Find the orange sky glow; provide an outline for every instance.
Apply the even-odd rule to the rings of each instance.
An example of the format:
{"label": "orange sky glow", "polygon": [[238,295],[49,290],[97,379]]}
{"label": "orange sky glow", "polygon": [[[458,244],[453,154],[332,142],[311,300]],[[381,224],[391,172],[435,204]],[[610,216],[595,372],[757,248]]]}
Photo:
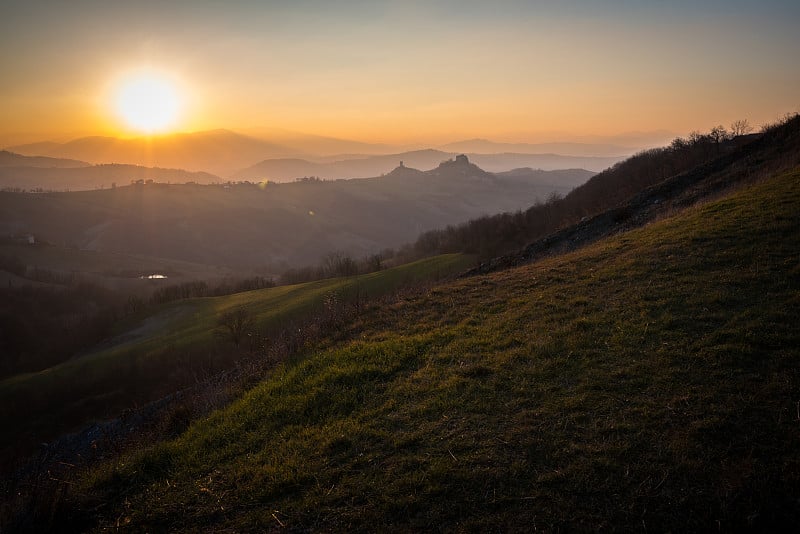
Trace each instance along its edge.
{"label": "orange sky glow", "polygon": [[681,135],[745,117],[757,126],[800,108],[800,72],[795,63],[800,54],[800,9],[795,2],[725,2],[653,4],[621,1],[544,3],[515,1],[483,2],[201,2],[139,2],[122,5],[79,0],[75,2],[18,3],[0,20],[0,144],[84,135],[134,136],[143,132],[120,114],[118,98],[126,76],[139,71],[157,72],[174,90],[180,105],[169,125],[152,133],[227,128],[234,129],[275,128],[374,142],[444,142],[479,136],[499,140],[532,142],[661,130]]}

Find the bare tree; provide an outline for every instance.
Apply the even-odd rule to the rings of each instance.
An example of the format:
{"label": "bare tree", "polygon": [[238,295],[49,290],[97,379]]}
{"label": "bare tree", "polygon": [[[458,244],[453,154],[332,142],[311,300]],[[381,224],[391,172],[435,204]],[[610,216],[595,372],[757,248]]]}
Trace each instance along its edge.
{"label": "bare tree", "polygon": [[372,254],[365,259],[364,262],[366,272],[375,272],[379,271],[383,269],[383,262],[381,254]]}
{"label": "bare tree", "polygon": [[328,276],[351,276],[357,274],[357,264],[351,257],[341,252],[335,251],[326,255],[322,262],[323,269]]}
{"label": "bare tree", "polygon": [[709,136],[712,141],[717,144],[721,143],[727,139],[729,135],[726,129],[721,124],[712,128],[709,132]]}
{"label": "bare tree", "polygon": [[710,134],[704,134],[700,132],[695,130],[690,133],[688,137],[688,141],[691,146],[696,146],[704,144],[710,141]]}
{"label": "bare tree", "polygon": [[730,138],[729,134],[722,124],[714,127],[710,130],[708,135],[710,139],[714,144],[716,148],[716,152],[719,153],[720,151],[720,146],[722,143]]}
{"label": "bare tree", "polygon": [[221,315],[218,320],[219,332],[221,336],[233,342],[236,347],[239,347],[242,341],[248,333],[254,322],[252,315],[242,306],[233,310],[229,310]]}
{"label": "bare tree", "polygon": [[741,119],[733,122],[730,127],[730,133],[732,137],[736,137],[740,136],[745,135],[753,131],[753,127],[749,123],[747,119]]}

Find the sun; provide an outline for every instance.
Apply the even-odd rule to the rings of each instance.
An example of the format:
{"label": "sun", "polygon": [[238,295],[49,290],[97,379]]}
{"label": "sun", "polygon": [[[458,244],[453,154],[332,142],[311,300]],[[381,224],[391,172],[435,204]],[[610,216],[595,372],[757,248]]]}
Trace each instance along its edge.
{"label": "sun", "polygon": [[176,86],[168,77],[153,73],[138,73],[123,80],[118,87],[115,100],[115,107],[118,114],[130,128],[147,133],[156,133],[163,132],[174,126],[177,121],[181,106],[181,100]]}

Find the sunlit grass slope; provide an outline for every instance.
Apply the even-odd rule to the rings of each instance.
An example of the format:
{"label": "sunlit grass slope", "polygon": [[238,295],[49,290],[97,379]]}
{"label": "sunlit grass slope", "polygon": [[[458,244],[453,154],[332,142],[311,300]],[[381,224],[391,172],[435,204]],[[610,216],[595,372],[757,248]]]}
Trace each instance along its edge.
{"label": "sunlit grass slope", "polygon": [[393,531],[671,530],[676,531],[784,527],[800,520],[800,328],[800,172],[796,172],[574,253],[517,269],[459,281],[387,307],[371,309],[351,330],[351,341],[321,349],[299,363],[283,367],[239,401],[196,424],[177,439],[126,458],[84,482],[85,501],[75,504],[101,525],[123,524],[140,531],[262,531],[285,526],[301,530],[374,531],[382,525]]}
{"label": "sunlit grass slope", "polygon": [[190,366],[197,368],[198,360],[210,370],[220,370],[240,356],[231,343],[219,337],[218,318],[227,311],[243,308],[253,319],[253,332],[262,333],[269,339],[270,334],[319,312],[325,300],[333,296],[343,302],[378,297],[410,284],[426,283],[464,270],[473,260],[467,256],[454,254],[435,257],[369,274],[245,292],[226,296],[191,299],[164,305],[120,326],[120,335],[104,344],[101,348],[41,372],[14,376],[0,383],[0,404],[4,421],[3,446],[8,439],[19,440],[31,436],[44,441],[89,419],[111,416],[137,402],[142,403],[186,385],[186,380],[180,376]]}

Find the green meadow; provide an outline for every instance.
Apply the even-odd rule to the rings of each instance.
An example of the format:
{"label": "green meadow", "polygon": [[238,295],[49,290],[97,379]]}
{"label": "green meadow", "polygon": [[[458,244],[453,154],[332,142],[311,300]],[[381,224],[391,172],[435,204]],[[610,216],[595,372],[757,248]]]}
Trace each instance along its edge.
{"label": "green meadow", "polygon": [[[189,384],[203,375],[223,370],[262,348],[252,343],[268,343],[273,333],[295,324],[300,325],[330,308],[332,302],[340,308],[356,306],[399,290],[405,286],[423,284],[452,275],[469,267],[474,262],[469,256],[452,254],[428,259],[369,274],[245,292],[225,296],[188,299],[158,306],[128,318],[117,329],[117,334],[97,348],[44,371],[17,375],[0,382],[0,403],[5,419],[16,423],[3,434],[3,446],[34,440],[46,440],[96,418],[108,417],[126,408],[152,400]],[[222,336],[218,318],[232,310],[244,310],[251,322],[247,333],[254,342],[238,348]]]}
{"label": "green meadow", "polygon": [[[79,530],[123,526],[134,531],[374,531],[378,526],[393,531],[694,531],[779,530],[800,521],[800,328],[800,174],[797,170],[575,252],[510,270],[455,281],[367,307],[337,338],[308,348],[303,357],[285,363],[237,401],[199,421],[175,439],[138,450],[96,469],[80,481],[61,523]],[[286,313],[350,282],[333,281],[187,303],[202,319],[176,318],[174,344],[204,339],[214,313],[238,305],[251,306],[263,323],[283,301]],[[86,357],[83,361],[117,360],[108,352]]]}

